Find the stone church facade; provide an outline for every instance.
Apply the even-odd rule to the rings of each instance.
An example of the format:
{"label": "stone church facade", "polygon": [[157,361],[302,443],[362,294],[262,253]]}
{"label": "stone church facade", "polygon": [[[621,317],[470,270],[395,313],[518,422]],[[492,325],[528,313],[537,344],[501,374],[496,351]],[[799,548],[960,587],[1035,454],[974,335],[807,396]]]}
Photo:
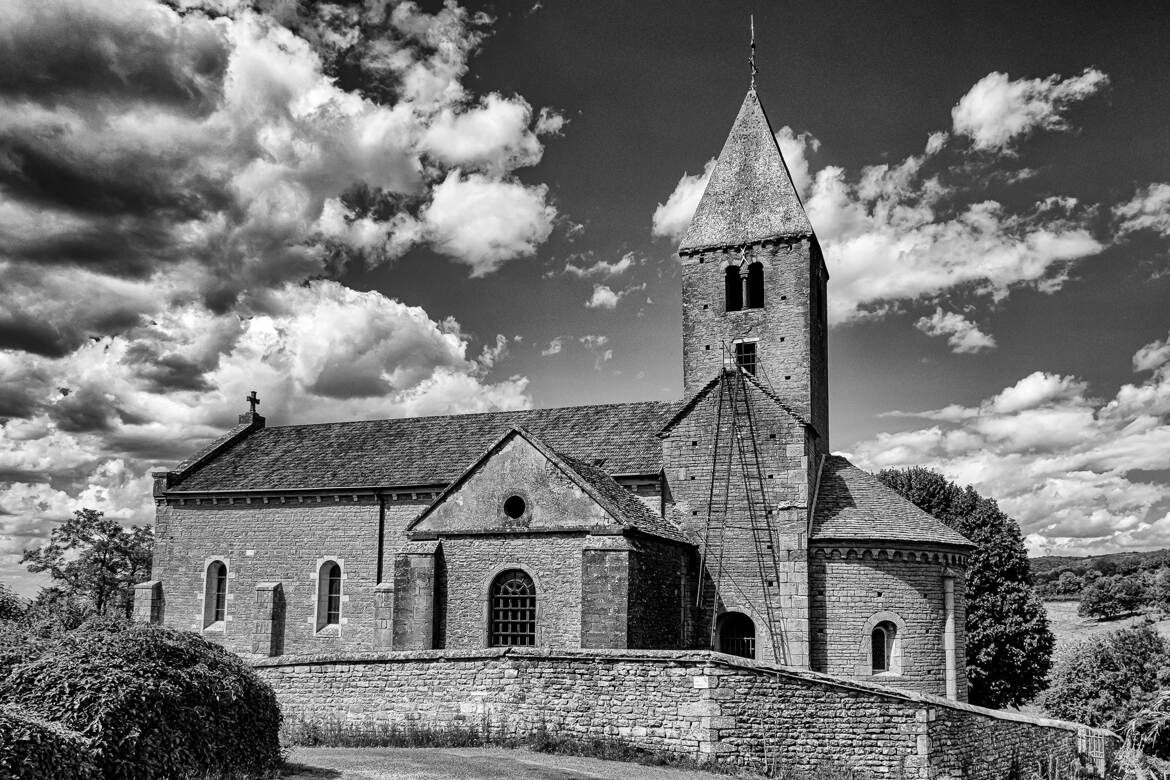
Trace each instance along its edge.
{"label": "stone church facade", "polygon": [[241,415],[238,427],[172,470],[155,474],[157,580],[139,585],[135,605],[140,618],[195,631],[240,653],[268,657],[387,651],[473,651],[524,646],[566,652],[632,650],[717,651],[795,669],[966,701],[964,570],[971,543],[829,449],[827,366],[827,272],[820,247],[754,89],[748,92],[678,253],[683,269],[683,398],[676,402],[643,402],[467,415],[271,427],[254,411]]}

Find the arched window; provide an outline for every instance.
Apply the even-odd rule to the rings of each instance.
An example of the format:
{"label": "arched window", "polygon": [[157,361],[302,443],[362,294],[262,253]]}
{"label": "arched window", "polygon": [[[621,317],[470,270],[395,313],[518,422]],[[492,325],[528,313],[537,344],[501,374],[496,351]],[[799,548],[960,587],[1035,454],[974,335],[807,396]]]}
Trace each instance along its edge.
{"label": "arched window", "polygon": [[897,629],[894,623],[888,621],[884,621],[877,624],[871,632],[871,670],[873,674],[878,674],[896,671],[895,645]]}
{"label": "arched window", "polygon": [[340,624],[342,585],[342,572],[340,564],[334,561],[325,561],[319,571],[318,582],[317,627],[318,631],[328,626]]}
{"label": "arched window", "polygon": [[727,654],[750,658],[755,658],[755,631],[753,621],[745,614],[733,612],[723,616],[719,628],[719,651]]}
{"label": "arched window", "polygon": [[529,575],[518,569],[510,569],[499,574],[493,582],[490,591],[490,646],[530,646],[536,644],[537,605],[535,584]]}
{"label": "arched window", "polygon": [[759,262],[753,262],[748,267],[744,285],[743,308],[764,308],[763,264]]}
{"label": "arched window", "polygon": [[741,279],[740,268],[734,265],[729,265],[725,271],[725,294],[726,304],[725,311],[729,312],[742,310],[744,306],[744,280]]}
{"label": "arched window", "polygon": [[210,627],[216,624],[222,624],[226,617],[226,601],[228,578],[227,566],[223,561],[215,560],[208,565],[205,576],[204,611],[204,628]]}

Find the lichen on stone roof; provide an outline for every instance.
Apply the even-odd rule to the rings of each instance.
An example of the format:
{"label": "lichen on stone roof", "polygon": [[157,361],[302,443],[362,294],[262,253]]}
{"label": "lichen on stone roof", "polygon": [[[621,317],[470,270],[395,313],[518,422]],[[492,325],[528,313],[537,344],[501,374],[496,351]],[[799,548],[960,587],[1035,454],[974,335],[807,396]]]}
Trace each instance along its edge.
{"label": "lichen on stone roof", "polygon": [[561,452],[586,460],[610,474],[654,474],[662,469],[662,451],[656,435],[678,408],[677,402],[642,402],[504,412],[272,427],[256,430],[193,468],[170,488],[181,492],[322,489],[346,487],[379,487],[446,484],[459,477],[463,470],[511,427],[522,426]]}
{"label": "lichen on stone roof", "polygon": [[967,538],[915,505],[868,473],[857,467],[841,456],[827,456],[821,471],[811,535],[812,541],[884,541],[965,547],[974,546]]}
{"label": "lichen on stone roof", "polygon": [[743,245],[774,238],[814,235],[813,231],[763,108],[752,88],[746,96],[721,152],[695,214],[679,248],[680,253],[694,252],[705,248]]}
{"label": "lichen on stone roof", "polygon": [[558,453],[563,462],[570,468],[599,495],[603,498],[603,506],[625,526],[649,534],[681,542],[692,543],[683,532],[681,526],[651,510],[644,502],[628,489],[621,486],[602,470],[592,466],[577,458]]}

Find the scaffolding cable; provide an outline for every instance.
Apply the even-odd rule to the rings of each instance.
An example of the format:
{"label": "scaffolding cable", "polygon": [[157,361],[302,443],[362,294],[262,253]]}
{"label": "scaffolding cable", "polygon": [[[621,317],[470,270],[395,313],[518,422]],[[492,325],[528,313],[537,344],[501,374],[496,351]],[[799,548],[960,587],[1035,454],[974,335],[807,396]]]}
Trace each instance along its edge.
{"label": "scaffolding cable", "polygon": [[[750,608],[766,620],[773,658],[777,663],[787,656],[784,632],[779,630],[778,608],[772,591],[781,579],[769,499],[745,370],[734,362],[730,345],[724,340],[721,344],[723,364],[715,410],[714,446],[711,452],[710,478],[695,602],[696,609],[705,609],[706,579],[710,578],[713,589],[710,608],[709,643],[714,648],[720,601],[730,588]],[[758,577],[759,587],[748,587],[738,581],[744,573],[738,567],[727,571],[725,558],[729,531],[750,534],[756,558],[754,577]],[[746,522],[732,522],[730,516],[733,474],[737,469],[743,487]]]}

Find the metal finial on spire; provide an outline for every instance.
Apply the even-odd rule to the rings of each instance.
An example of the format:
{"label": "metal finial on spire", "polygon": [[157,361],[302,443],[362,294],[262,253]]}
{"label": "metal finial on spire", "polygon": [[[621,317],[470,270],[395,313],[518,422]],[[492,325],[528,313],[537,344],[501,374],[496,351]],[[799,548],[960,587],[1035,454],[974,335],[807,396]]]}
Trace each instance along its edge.
{"label": "metal finial on spire", "polygon": [[754,89],[756,81],[757,68],[755,62],[755,51],[754,14],[750,15],[750,54],[749,61],[750,67],[751,87]]}

